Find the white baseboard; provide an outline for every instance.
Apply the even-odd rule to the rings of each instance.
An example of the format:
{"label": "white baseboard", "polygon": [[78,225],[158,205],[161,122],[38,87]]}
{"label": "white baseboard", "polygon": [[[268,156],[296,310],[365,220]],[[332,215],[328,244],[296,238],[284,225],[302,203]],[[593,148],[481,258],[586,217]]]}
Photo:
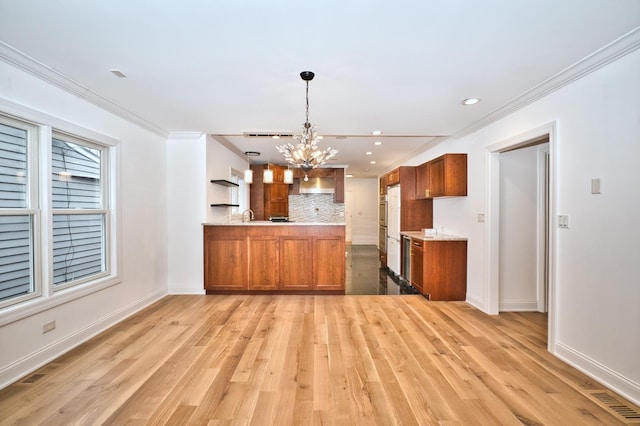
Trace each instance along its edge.
{"label": "white baseboard", "polygon": [[177,287],[175,288],[169,288],[168,293],[170,295],[205,295],[206,293],[205,289],[203,288],[181,287]]}
{"label": "white baseboard", "polygon": [[466,302],[479,310],[486,313],[486,311],[484,308],[484,304],[482,300],[474,298],[474,297],[467,294],[466,298]]}
{"label": "white baseboard", "polygon": [[607,367],[560,342],[555,342],[556,351],[554,355],[561,359],[565,362],[601,383],[617,393],[623,396],[635,404],[640,406],[640,384],[634,382]]}
{"label": "white baseboard", "polygon": [[538,311],[538,302],[535,300],[531,301],[515,300],[509,301],[499,301],[499,310],[502,312],[523,312]]}
{"label": "white baseboard", "polygon": [[37,369],[83,343],[93,337],[160,299],[167,294],[166,290],[162,290],[134,302],[88,325],[74,333],[66,336],[12,363],[0,370],[0,389],[1,389],[13,383]]}

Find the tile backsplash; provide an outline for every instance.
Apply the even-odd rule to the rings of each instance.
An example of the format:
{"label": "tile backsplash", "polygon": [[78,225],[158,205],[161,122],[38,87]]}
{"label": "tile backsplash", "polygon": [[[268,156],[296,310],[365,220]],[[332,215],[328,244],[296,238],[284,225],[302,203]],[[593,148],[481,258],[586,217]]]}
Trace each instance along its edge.
{"label": "tile backsplash", "polygon": [[345,222],[345,204],[333,202],[333,194],[302,194],[300,195],[289,195],[289,220],[297,222],[339,223]]}

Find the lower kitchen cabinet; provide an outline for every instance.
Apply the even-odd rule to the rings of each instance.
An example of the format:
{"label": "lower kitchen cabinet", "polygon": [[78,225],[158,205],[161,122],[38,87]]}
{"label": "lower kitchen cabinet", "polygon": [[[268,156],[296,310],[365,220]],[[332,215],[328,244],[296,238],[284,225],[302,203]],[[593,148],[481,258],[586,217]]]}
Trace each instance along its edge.
{"label": "lower kitchen cabinet", "polygon": [[345,256],[345,225],[288,225],[204,225],[204,287],[207,294],[240,293],[246,292],[255,293],[301,293],[308,292],[338,294],[344,294],[346,265]]}
{"label": "lower kitchen cabinet", "polygon": [[204,253],[216,253],[216,256],[205,256],[204,261],[204,274],[208,281],[216,283],[216,288],[223,290],[243,290],[247,288],[247,284],[248,278],[246,272],[246,266],[248,260],[246,246],[246,238],[239,236],[227,235],[216,237],[212,237],[205,232],[204,241]]}
{"label": "lower kitchen cabinet", "polygon": [[257,236],[247,241],[248,247],[248,286],[249,290],[277,290],[279,281],[278,271],[279,269],[279,238],[274,236]]}
{"label": "lower kitchen cabinet", "polygon": [[313,286],[313,277],[310,266],[313,262],[312,251],[312,240],[305,236],[288,236],[284,237],[280,237],[281,241],[280,260],[280,289],[285,290],[311,290]]}
{"label": "lower kitchen cabinet", "polygon": [[467,249],[467,240],[443,240],[437,239],[427,240],[412,238],[411,265],[411,284],[422,294],[432,301],[466,301]]}

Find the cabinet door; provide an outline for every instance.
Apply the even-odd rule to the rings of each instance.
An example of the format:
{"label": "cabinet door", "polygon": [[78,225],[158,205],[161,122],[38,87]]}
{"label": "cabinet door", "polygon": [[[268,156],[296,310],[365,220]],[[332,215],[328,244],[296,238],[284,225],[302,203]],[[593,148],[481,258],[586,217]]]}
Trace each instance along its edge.
{"label": "cabinet door", "polygon": [[212,237],[205,234],[204,249],[204,273],[205,289],[216,290],[247,290],[247,243],[245,237],[234,237],[230,236]]}
{"label": "cabinet door", "polygon": [[429,179],[429,163],[425,163],[416,167],[416,199],[423,199],[430,198]]}
{"label": "cabinet door", "polygon": [[318,237],[314,239],[314,265],[315,275],[314,290],[344,290],[345,286],[345,255],[344,238],[338,237]]}
{"label": "cabinet door", "polygon": [[387,175],[385,175],[380,178],[379,187],[380,196],[381,195],[386,195],[387,193]]}
{"label": "cabinet door", "polygon": [[387,178],[387,186],[391,186],[400,183],[400,173],[399,169],[395,169],[388,173]]}
{"label": "cabinet door", "polygon": [[429,162],[428,169],[428,182],[430,197],[437,197],[445,195],[445,164],[444,157],[440,157],[436,159]]}
{"label": "cabinet door", "polygon": [[280,289],[285,290],[307,290],[312,289],[313,283],[313,273],[312,238],[305,236],[299,237],[288,236],[280,238]]}
{"label": "cabinet door", "polygon": [[279,286],[279,278],[278,274],[279,268],[279,238],[274,236],[268,236],[264,237],[251,237],[248,243],[249,247],[248,262],[248,286],[249,290],[277,290]]}
{"label": "cabinet door", "polygon": [[423,243],[421,240],[413,239],[411,241],[411,282],[412,286],[416,288],[420,293],[424,293],[423,283],[424,279],[423,262]]}
{"label": "cabinet door", "polygon": [[424,275],[423,294],[428,295],[430,300],[439,301],[464,301],[466,298],[466,279],[467,263],[466,261],[467,241],[429,241],[424,244],[424,257],[423,271]]}

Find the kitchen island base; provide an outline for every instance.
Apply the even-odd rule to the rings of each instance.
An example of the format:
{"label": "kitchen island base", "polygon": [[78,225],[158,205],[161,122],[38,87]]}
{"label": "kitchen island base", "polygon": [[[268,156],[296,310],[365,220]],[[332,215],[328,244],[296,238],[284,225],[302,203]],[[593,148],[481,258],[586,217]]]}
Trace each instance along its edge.
{"label": "kitchen island base", "polygon": [[290,224],[277,225],[268,224],[234,225],[204,225],[204,287],[207,294],[345,294],[345,226],[329,224]]}

